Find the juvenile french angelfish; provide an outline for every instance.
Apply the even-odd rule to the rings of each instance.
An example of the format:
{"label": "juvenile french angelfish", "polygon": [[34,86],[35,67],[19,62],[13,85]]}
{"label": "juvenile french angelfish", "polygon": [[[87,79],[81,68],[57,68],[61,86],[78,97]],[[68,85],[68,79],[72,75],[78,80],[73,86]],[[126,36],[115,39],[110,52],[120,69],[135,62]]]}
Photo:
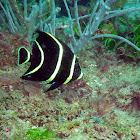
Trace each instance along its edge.
{"label": "juvenile french angelfish", "polygon": [[30,53],[25,47],[20,47],[18,51],[18,63],[20,64],[24,63],[31,62],[31,64],[28,70],[23,74],[21,78],[25,80],[38,81],[46,81],[46,83],[51,84],[52,84],[48,90],[46,91],[49,91],[59,87],[60,86],[74,80],[79,79],[81,78],[83,74],[80,67],[78,60],[75,55],[66,44],[56,38],[52,35],[48,33],[37,31],[38,35],[39,34],[34,43],[32,47],[32,56]]}

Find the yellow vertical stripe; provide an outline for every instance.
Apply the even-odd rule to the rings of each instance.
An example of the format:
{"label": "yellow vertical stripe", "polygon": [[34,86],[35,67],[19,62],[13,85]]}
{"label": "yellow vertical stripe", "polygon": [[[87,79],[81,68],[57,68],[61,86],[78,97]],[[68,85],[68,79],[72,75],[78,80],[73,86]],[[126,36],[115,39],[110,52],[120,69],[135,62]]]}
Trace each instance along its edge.
{"label": "yellow vertical stripe", "polygon": [[81,73],[77,79],[77,80],[82,78],[83,74],[82,71]]}
{"label": "yellow vertical stripe", "polygon": [[53,73],[50,77],[50,78],[45,81],[50,82],[56,77],[56,76],[60,68],[62,60],[63,54],[63,46],[61,44],[55,37],[48,33],[45,34],[47,34],[55,40],[59,47],[59,55],[58,60],[56,66],[56,67]]}
{"label": "yellow vertical stripe", "polygon": [[41,59],[40,63],[36,68],[24,75],[22,76],[25,76],[31,74],[35,72],[39,69],[40,69],[43,64],[44,60],[44,53],[41,47],[37,41],[35,40],[36,43],[40,51],[41,55]]}
{"label": "yellow vertical stripe", "polygon": [[72,78],[74,71],[75,64],[76,58],[75,53],[74,55],[71,66],[70,71],[70,72],[69,76],[63,84],[65,84],[69,82]]}

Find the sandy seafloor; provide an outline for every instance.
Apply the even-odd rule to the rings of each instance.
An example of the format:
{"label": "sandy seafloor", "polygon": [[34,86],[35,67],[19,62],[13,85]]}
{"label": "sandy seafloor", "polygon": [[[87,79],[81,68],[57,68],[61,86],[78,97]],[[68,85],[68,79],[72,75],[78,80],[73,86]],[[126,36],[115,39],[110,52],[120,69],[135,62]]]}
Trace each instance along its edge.
{"label": "sandy seafloor", "polygon": [[[87,44],[82,50],[78,52],[77,56],[83,72],[84,74],[83,78],[60,87],[58,89],[45,93],[43,89],[48,87],[43,86],[36,82],[25,81],[19,78],[26,70],[29,67],[24,65],[17,66],[17,53],[18,46],[25,45],[23,46],[28,46],[28,41],[18,41],[18,35],[14,36],[4,32],[0,32],[1,41],[0,42],[1,47],[0,54],[1,55],[0,59],[1,63],[0,68],[0,140],[35,139],[50,139],[48,138],[57,139],[80,140],[98,139],[99,140],[136,140],[140,139],[140,98],[140,62],[126,61],[119,58],[116,53],[107,51],[99,40]],[[46,130],[53,134],[52,135],[41,138],[40,134]],[[29,131],[38,130],[30,134]]]}

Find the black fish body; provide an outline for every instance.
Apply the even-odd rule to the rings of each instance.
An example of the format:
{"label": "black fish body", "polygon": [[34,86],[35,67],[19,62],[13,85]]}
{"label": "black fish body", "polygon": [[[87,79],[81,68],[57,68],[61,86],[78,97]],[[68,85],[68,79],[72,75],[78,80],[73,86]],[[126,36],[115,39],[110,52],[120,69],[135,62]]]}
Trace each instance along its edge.
{"label": "black fish body", "polygon": [[19,64],[28,62],[29,60],[31,63],[31,64],[29,68],[23,75],[21,78],[25,80],[38,81],[45,81],[50,84],[51,82],[52,86],[47,91],[52,90],[58,87],[63,84],[65,84],[71,81],[81,78],[83,74],[82,74],[80,66],[78,60],[75,55],[70,49],[67,45],[57,39],[53,36],[51,34],[39,31],[36,32],[39,34],[39,35],[34,42],[32,50],[32,55],[30,55],[29,51],[25,48],[23,47],[19,48],[18,54],[19,56]]}

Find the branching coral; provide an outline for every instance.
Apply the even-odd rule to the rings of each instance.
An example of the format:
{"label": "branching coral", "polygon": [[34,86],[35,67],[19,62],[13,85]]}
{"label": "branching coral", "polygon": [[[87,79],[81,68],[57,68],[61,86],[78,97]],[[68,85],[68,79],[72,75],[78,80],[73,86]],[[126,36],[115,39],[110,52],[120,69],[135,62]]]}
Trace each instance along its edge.
{"label": "branching coral", "polygon": [[69,18],[70,24],[71,36],[71,43],[73,47],[73,51],[76,52],[80,49],[90,40],[91,40],[102,37],[109,37],[123,40],[123,41],[128,43],[129,44],[137,50],[140,51],[140,48],[139,48],[134,44],[128,40],[120,36],[115,35],[111,34],[104,34],[92,36],[96,31],[97,30],[100,23],[104,20],[106,20],[110,18],[124,14],[130,13],[135,11],[139,11],[140,9],[139,7],[137,8],[134,7],[129,9],[120,10],[116,10],[110,11],[110,7],[112,3],[116,2],[118,0],[106,0],[105,2],[102,0],[97,0],[96,4],[92,11],[93,12],[89,15],[89,21],[84,31],[81,30],[80,23],[79,21],[81,17],[78,17],[78,11],[77,0],[74,0],[75,15],[75,19],[76,21],[79,34],[80,37],[78,41],[76,39],[74,35],[74,32],[72,26],[72,19],[69,8],[68,7],[66,0],[64,0],[64,1],[67,11]]}
{"label": "branching coral", "polygon": [[[14,33],[19,32],[23,34],[24,34],[24,39],[26,36],[30,43],[32,40],[32,36],[36,29],[45,30],[43,31],[48,30],[54,35],[55,35],[55,18],[56,14],[60,11],[60,8],[55,8],[54,0],[52,2],[46,1],[42,2],[42,0],[39,1],[39,5],[33,5],[30,13],[28,16],[27,0],[24,0],[24,11],[19,10],[19,8],[18,3],[14,0],[5,0],[7,1],[0,2],[0,6],[2,10],[5,13],[0,16],[0,17],[3,22],[10,32]],[[46,25],[48,27],[49,25],[49,29],[46,29]],[[49,11],[52,11],[50,14]],[[46,15],[49,14],[49,16]],[[8,20],[8,24],[7,22]],[[47,24],[48,22],[48,26]],[[51,9],[53,10],[50,10]]]}
{"label": "branching coral", "polygon": [[[43,31],[48,31],[54,35],[55,35],[55,29],[56,15],[60,10],[60,8],[56,8],[55,5],[55,1],[50,2],[50,1],[45,2],[47,1],[42,2],[42,0],[39,1],[39,5],[34,5],[33,4],[31,13],[28,16],[27,0],[24,0],[24,14],[21,14],[22,11],[19,10],[18,5],[15,0],[5,0],[7,1],[0,2],[0,6],[4,14],[0,15],[0,17],[3,22],[10,32],[20,32],[22,29],[23,36],[28,38],[29,42],[32,41],[32,36],[35,30],[39,29]],[[75,53],[85,45],[88,41],[101,37],[109,37],[113,38],[120,39],[129,44],[137,50],[140,51],[140,49],[134,44],[128,40],[120,36],[118,36],[110,34],[105,34],[97,35],[93,36],[94,34],[97,30],[100,23],[104,20],[106,20],[113,17],[133,12],[140,11],[140,8],[133,7],[128,9],[118,10],[113,10],[111,11],[110,7],[112,3],[116,2],[118,0],[106,0],[105,2],[102,0],[97,0],[95,7],[92,10],[91,14],[80,17],[78,15],[78,9],[77,0],[74,0],[74,4],[75,18],[72,19],[66,0],[64,0],[68,15],[69,16],[70,32],[71,45],[73,46],[73,50]],[[86,26],[84,30],[84,31],[81,29],[79,20],[84,18],[89,18],[88,24]],[[80,37],[79,40],[76,40],[75,35],[73,28],[73,21],[76,21],[77,25],[78,32]],[[47,16],[47,11],[49,14],[49,16]],[[6,23],[8,20],[8,24]]]}

